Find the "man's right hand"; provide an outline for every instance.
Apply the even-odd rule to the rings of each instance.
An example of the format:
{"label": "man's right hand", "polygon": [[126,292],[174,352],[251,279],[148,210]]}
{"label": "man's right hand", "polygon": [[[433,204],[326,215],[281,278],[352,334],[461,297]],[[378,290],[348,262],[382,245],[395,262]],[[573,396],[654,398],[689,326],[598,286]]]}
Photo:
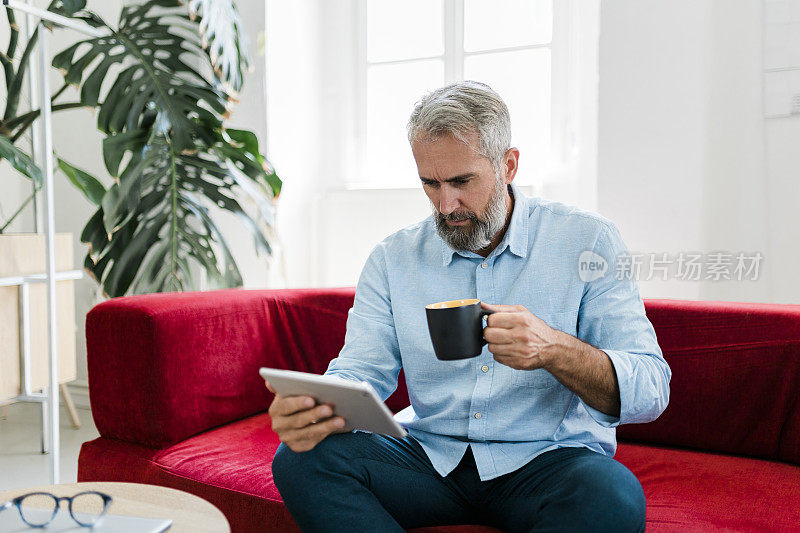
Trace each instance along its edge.
{"label": "man's right hand", "polygon": [[[272,420],[272,429],[279,437],[280,441],[284,443],[294,452],[305,452],[312,449],[330,434],[342,428],[345,422],[342,417],[333,417],[333,406],[325,404],[315,406],[315,400],[308,396],[293,396],[283,397],[276,393],[274,399],[269,408],[268,412]],[[267,382],[267,387],[274,392]]]}

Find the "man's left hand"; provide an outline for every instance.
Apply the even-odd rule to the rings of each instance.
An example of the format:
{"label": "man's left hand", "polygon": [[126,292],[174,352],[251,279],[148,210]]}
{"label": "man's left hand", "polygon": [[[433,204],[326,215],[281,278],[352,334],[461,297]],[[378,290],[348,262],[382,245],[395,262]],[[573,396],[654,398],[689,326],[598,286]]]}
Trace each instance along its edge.
{"label": "man's left hand", "polygon": [[559,331],[552,328],[522,305],[494,305],[482,303],[482,309],[494,312],[487,319],[487,326],[484,330],[484,337],[488,344],[489,351],[494,355],[494,359],[500,363],[519,370],[532,370],[546,367],[548,350],[557,344]]}

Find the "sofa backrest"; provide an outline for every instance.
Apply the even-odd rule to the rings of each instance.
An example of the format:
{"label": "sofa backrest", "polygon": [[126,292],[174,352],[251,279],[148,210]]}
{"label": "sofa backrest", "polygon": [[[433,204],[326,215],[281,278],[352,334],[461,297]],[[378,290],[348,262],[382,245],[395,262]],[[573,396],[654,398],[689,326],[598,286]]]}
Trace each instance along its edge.
{"label": "sofa backrest", "polygon": [[[180,441],[198,432],[265,410],[272,398],[256,371],[262,366],[322,373],[343,346],[347,314],[353,303],[354,288],[256,291],[242,290],[157,294],[112,299],[93,308],[86,321],[90,394],[94,419],[101,435],[159,448]],[[672,372],[670,404],[656,422],[620,426],[619,439],[711,450],[800,463],[800,306],[669,300],[645,300],[645,307]],[[395,412],[409,404],[402,373],[397,390],[386,403]]]}
{"label": "sofa backrest", "polygon": [[621,426],[618,431],[619,440],[632,440],[675,446],[682,446],[785,461],[800,465],[800,305],[790,305],[645,299],[646,312],[655,329],[662,351],[672,370],[669,406],[655,422]]}
{"label": "sofa backrest", "polygon": [[[86,326],[90,396],[94,421],[102,436],[161,449],[207,429],[265,410],[272,399],[257,371],[263,366],[322,374],[343,345],[347,314],[353,303],[354,288],[340,289],[238,290],[152,294],[110,299],[94,307],[87,315]],[[397,409],[408,403],[402,378],[390,405]]]}

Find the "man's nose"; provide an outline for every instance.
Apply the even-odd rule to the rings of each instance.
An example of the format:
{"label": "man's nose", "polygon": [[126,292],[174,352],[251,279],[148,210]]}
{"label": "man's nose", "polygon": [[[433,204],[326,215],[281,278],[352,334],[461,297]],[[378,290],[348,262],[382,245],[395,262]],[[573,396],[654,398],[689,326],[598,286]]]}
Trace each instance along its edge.
{"label": "man's nose", "polygon": [[448,186],[444,185],[441,188],[439,203],[439,210],[441,214],[448,215],[455,211],[459,205],[459,199],[456,191],[448,190]]}

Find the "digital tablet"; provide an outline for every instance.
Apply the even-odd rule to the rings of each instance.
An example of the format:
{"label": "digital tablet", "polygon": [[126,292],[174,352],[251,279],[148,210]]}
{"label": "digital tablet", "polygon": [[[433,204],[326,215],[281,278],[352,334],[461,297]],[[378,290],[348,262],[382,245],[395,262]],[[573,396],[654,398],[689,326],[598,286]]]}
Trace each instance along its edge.
{"label": "digital tablet", "polygon": [[373,388],[366,382],[359,382],[345,379],[341,377],[267,368],[261,368],[259,373],[280,396],[310,396],[316,400],[317,404],[333,404],[334,416],[344,417],[345,425],[342,431],[361,430],[402,438],[407,434],[404,428],[394,420],[391,412],[381,400]]}

